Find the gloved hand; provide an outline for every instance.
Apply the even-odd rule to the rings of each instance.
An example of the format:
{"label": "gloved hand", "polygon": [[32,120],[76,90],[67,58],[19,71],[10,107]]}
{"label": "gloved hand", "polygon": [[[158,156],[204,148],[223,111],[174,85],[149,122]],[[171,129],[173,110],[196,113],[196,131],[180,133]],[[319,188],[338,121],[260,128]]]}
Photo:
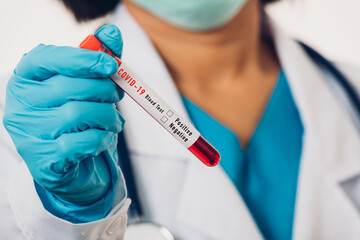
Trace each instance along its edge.
{"label": "gloved hand", "polygon": [[[117,63],[114,58],[104,53],[77,48],[39,45],[22,57],[8,83],[7,90],[5,112],[3,122],[12,139],[19,153],[24,160],[37,184],[56,197],[46,201],[52,201],[56,199],[65,200],[63,205],[70,203],[80,205],[88,205],[102,200],[106,202],[99,204],[110,210],[119,176],[117,169],[118,160],[117,151],[117,135],[123,128],[124,120],[116,108],[115,103],[121,100],[124,94],[108,77],[117,71]],[[122,39],[119,29],[112,25],[107,25],[99,29],[95,35],[111,49],[116,55],[120,56],[122,51]],[[75,216],[68,216],[71,221],[84,221]],[[56,208],[54,212],[62,210]]]}

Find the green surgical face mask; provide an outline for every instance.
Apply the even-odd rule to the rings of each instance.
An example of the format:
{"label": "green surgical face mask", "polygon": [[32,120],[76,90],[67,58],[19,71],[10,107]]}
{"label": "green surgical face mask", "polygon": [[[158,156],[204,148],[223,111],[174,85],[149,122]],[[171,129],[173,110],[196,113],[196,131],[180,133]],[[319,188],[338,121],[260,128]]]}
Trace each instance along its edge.
{"label": "green surgical face mask", "polygon": [[131,1],[144,8],[153,14],[171,24],[184,29],[198,31],[205,31],[214,29],[221,26],[230,21],[247,1],[248,0],[131,0]]}

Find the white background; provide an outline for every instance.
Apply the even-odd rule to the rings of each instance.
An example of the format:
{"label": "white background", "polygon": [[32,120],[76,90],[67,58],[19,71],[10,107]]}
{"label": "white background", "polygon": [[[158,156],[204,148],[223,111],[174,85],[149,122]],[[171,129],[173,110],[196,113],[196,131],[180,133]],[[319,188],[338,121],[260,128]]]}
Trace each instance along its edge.
{"label": "white background", "polygon": [[[72,16],[58,0],[0,0],[0,74],[9,74],[23,54],[40,43],[62,45],[77,46],[85,36],[92,32],[107,21],[110,16],[84,24],[78,24]],[[350,63],[360,67],[360,0],[283,0],[268,9],[271,14],[284,29],[291,35],[308,43],[333,60]]]}

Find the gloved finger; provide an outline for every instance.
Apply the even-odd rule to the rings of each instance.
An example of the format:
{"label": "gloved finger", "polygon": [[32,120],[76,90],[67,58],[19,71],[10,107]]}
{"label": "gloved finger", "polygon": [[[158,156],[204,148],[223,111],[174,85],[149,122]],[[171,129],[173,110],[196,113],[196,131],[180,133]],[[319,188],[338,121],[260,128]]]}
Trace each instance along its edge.
{"label": "gloved finger", "polygon": [[55,144],[58,150],[55,157],[56,161],[53,162],[50,168],[55,172],[62,173],[66,173],[70,167],[78,163],[84,159],[91,157],[95,157],[108,148],[108,146],[113,145],[117,140],[117,135],[111,132],[95,129],[89,129],[81,132],[67,133],[62,135],[55,140]]}
{"label": "gloved finger", "polygon": [[111,24],[107,24],[107,25],[102,26],[94,35],[104,44],[117,56],[121,58],[122,51],[123,47],[123,41],[122,36],[120,30],[116,26]]}
{"label": "gloved finger", "polygon": [[[99,181],[104,184],[105,178],[108,174],[106,171],[114,171],[108,168],[116,167],[110,162],[106,162],[107,155],[116,152],[117,140],[117,134],[105,131],[93,129],[86,130],[82,132],[65,134],[55,140],[43,140],[27,134],[21,130],[17,129],[10,125],[6,125],[8,131],[11,137],[18,140],[14,142],[18,152],[23,158],[36,182],[50,191],[54,192],[64,190],[64,186],[69,191],[66,186],[74,185],[74,182],[81,177],[83,184],[87,177],[91,178],[92,183]],[[99,158],[100,154],[105,154],[105,156]],[[97,169],[90,169],[93,165]],[[94,186],[100,187],[96,183]]]}
{"label": "gloved finger", "polygon": [[43,81],[36,81],[25,79],[14,73],[9,82],[7,87],[17,96],[30,105],[36,107],[43,108],[60,106],[70,101],[87,101],[96,102],[117,103],[123,98],[124,94],[123,90],[120,88],[108,78],[104,79],[97,79],[77,78],[60,75],[56,75]]}
{"label": "gloved finger", "polygon": [[121,114],[117,110],[115,104],[109,103],[86,102],[76,101],[72,101],[65,104],[58,108],[54,108],[54,114],[56,118],[61,120],[56,122],[61,125],[56,126],[57,123],[52,123],[55,130],[52,131],[52,136],[50,137],[56,138],[60,135],[65,133],[76,132],[82,131],[86,129],[97,129],[106,131],[111,132],[116,134],[122,131],[125,121]]}
{"label": "gloved finger", "polygon": [[[109,154],[109,150],[107,148],[105,151],[100,153],[97,157],[90,157],[84,158],[81,162],[77,164],[71,165],[67,171],[63,176],[60,181],[57,182],[56,186],[52,186],[51,189],[46,189],[57,195],[63,199],[72,203],[81,204],[85,204],[97,201],[100,196],[104,196],[106,193],[111,180],[110,172],[111,172],[110,168],[115,166],[110,166],[106,160],[106,155]],[[114,141],[113,145],[117,145],[117,141]],[[79,198],[79,195],[85,197],[87,198]],[[94,190],[94,185],[96,187]],[[78,193],[81,191],[81,194]]]}
{"label": "gloved finger", "polygon": [[109,24],[101,27],[94,35],[104,44],[117,56],[121,58],[123,46],[123,41],[122,36],[120,31],[115,25]]}
{"label": "gloved finger", "polygon": [[115,104],[109,103],[86,102],[76,101],[69,102],[59,107],[53,108],[38,108],[28,105],[18,98],[10,99],[8,96],[8,102],[12,101],[12,106],[18,110],[16,111],[7,111],[4,123],[5,126],[10,126],[29,135],[42,139],[47,140],[55,139],[62,134],[66,133],[82,131],[86,129],[98,129],[115,133],[119,133],[123,128],[125,121],[121,115],[116,109]]}
{"label": "gloved finger", "polygon": [[28,135],[23,132],[15,131],[11,131],[11,136],[22,139],[21,144],[16,144],[17,150],[24,160],[35,180],[41,185],[47,189],[55,189],[73,179],[68,179],[65,174],[74,166],[83,160],[97,156],[111,146],[116,146],[117,142],[117,134],[96,129],[89,129],[84,131],[64,134],[55,140],[44,140]]}
{"label": "gloved finger", "polygon": [[84,49],[69,47],[61,47],[50,45],[46,45],[40,44],[22,57],[15,70],[17,75],[27,79],[40,80],[46,79],[56,74],[60,74],[74,77],[97,78],[104,78],[110,76],[116,72],[117,68],[117,63],[115,59],[107,54],[101,52],[97,52]]}

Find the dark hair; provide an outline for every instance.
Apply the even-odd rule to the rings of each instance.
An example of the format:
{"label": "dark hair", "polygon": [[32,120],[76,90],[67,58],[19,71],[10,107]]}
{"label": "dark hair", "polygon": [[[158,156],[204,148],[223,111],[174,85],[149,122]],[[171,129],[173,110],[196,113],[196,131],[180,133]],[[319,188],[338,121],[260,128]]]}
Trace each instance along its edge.
{"label": "dark hair", "polygon": [[[73,13],[78,22],[85,21],[95,19],[113,11],[118,3],[121,1],[119,0],[62,0],[62,1],[69,10]],[[261,1],[263,5],[268,3],[278,1],[276,0],[261,0]]]}

